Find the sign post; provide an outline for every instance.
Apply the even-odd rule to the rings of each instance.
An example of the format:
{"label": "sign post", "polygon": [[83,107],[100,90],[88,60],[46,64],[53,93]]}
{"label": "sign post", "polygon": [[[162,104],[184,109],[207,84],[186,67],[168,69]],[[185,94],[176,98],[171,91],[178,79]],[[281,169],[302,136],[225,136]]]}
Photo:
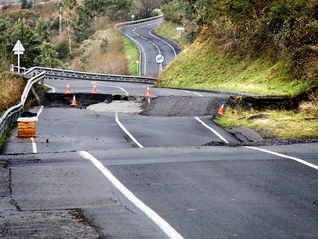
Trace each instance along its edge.
{"label": "sign post", "polygon": [[25,49],[24,48],[21,42],[20,41],[19,39],[13,49],[15,55],[16,53],[18,56],[18,73],[20,73],[20,55],[24,54]]}
{"label": "sign post", "polygon": [[182,42],[182,32],[184,29],[184,27],[177,27],[176,30],[179,31],[180,31],[180,39]]}
{"label": "sign post", "polygon": [[163,63],[165,59],[163,55],[159,53],[156,57],[156,62],[160,65],[159,68],[159,75],[160,75],[162,68],[162,63]]}
{"label": "sign post", "polygon": [[137,76],[139,76],[139,65],[140,61],[138,60],[136,60],[137,68]]}

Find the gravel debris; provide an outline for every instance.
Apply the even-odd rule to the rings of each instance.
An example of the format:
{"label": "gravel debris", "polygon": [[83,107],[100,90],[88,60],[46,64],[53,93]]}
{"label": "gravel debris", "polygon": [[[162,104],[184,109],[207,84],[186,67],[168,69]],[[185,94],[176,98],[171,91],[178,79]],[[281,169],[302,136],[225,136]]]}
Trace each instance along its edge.
{"label": "gravel debris", "polygon": [[267,146],[286,145],[298,144],[311,143],[318,143],[318,139],[305,140],[301,139],[269,139],[271,140],[266,140],[255,142],[250,142],[234,143],[230,143],[218,142],[212,141],[206,144],[202,145],[203,146],[226,146],[231,147],[250,146]]}

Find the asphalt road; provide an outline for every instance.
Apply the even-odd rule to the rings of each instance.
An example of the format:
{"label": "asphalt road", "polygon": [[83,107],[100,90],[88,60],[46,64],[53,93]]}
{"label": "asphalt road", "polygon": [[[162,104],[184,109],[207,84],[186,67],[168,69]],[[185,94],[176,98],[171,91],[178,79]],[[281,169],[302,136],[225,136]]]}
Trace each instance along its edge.
{"label": "asphalt road", "polygon": [[[179,49],[177,48],[167,40],[158,37],[151,32],[161,23],[162,19],[153,21],[131,25],[120,28],[125,34],[138,43],[141,48],[141,52],[143,60],[141,63],[141,75],[146,76],[158,76],[162,70],[178,53]],[[163,55],[164,59],[163,63],[159,64],[156,61],[156,55]]]}
{"label": "asphalt road", "polygon": [[[3,148],[1,158],[10,161],[11,195],[18,208],[23,212],[65,210],[80,208],[83,215],[104,238],[316,238],[318,234],[317,220],[318,216],[317,198],[318,168],[318,144],[307,144],[251,148],[245,147],[202,147],[201,145],[212,140],[223,141],[193,117],[147,117],[136,114],[108,113],[95,113],[86,109],[43,107],[36,124],[36,136],[33,140],[17,138],[17,128],[12,130]],[[213,124],[209,117],[198,117],[230,141],[235,141],[235,138]],[[142,149],[122,130],[118,123],[119,121],[140,144]],[[31,112],[39,112],[40,107],[34,107]],[[270,150],[264,152],[258,149]]]}
{"label": "asphalt road", "polygon": [[153,85],[149,84],[149,85],[141,83],[134,83],[99,81],[73,80],[57,80],[45,79],[44,83],[48,88],[48,93],[65,93],[67,89],[67,84],[69,84],[70,89],[72,93],[90,93],[93,91],[94,83],[96,84],[96,89],[98,93],[103,94],[107,94],[132,95],[146,95],[148,86],[150,87],[150,90],[153,97],[162,96],[196,96],[200,97],[209,96],[217,96],[221,95],[207,92],[200,92],[183,90],[179,90],[158,88],[153,88]]}

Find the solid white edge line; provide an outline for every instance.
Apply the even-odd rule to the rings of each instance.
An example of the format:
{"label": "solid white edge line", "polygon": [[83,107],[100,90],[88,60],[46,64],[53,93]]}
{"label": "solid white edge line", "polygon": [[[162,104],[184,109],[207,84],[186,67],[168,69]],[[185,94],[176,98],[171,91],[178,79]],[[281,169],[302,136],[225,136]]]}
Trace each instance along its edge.
{"label": "solid white edge line", "polygon": [[84,151],[79,151],[78,154],[89,161],[104,174],[104,175],[121,193],[137,207],[144,213],[157,225],[163,230],[169,238],[176,239],[182,239],[183,237],[169,224],[154,211],[146,205],[139,199],[130,191],[107,169],[103,166],[103,164],[90,154],[88,152]]}
{"label": "solid white edge line", "polygon": [[200,123],[211,131],[219,137],[223,142],[228,143],[230,142],[225,139],[225,138],[212,128],[210,127],[200,119],[197,117],[195,117],[196,120],[200,122]]}
{"label": "solid white edge line", "polygon": [[118,118],[118,113],[115,113],[115,120],[116,122],[121,128],[134,142],[136,144],[141,148],[143,148],[143,147],[130,133],[121,123]]}
{"label": "solid white edge line", "polygon": [[252,149],[264,152],[275,155],[280,157],[287,158],[293,160],[310,167],[315,169],[318,170],[318,166],[310,163],[301,159],[294,157],[289,156],[278,153],[264,149],[253,147],[247,146],[243,146],[246,148]]}
{"label": "solid white edge line", "polygon": [[35,141],[33,137],[29,138],[31,139],[32,145],[32,150],[34,154],[37,154],[37,149]]}
{"label": "solid white edge line", "polygon": [[56,93],[56,92],[55,88],[49,85],[45,84],[44,83],[45,86],[52,89],[52,93]]}

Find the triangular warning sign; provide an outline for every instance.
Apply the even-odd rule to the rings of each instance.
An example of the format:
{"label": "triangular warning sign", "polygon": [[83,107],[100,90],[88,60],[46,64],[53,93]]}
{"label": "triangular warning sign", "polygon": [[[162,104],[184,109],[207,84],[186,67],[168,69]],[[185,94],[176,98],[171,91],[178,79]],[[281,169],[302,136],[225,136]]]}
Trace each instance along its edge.
{"label": "triangular warning sign", "polygon": [[18,40],[13,49],[13,51],[18,52],[24,52],[25,50],[21,42],[19,41],[21,40]]}

